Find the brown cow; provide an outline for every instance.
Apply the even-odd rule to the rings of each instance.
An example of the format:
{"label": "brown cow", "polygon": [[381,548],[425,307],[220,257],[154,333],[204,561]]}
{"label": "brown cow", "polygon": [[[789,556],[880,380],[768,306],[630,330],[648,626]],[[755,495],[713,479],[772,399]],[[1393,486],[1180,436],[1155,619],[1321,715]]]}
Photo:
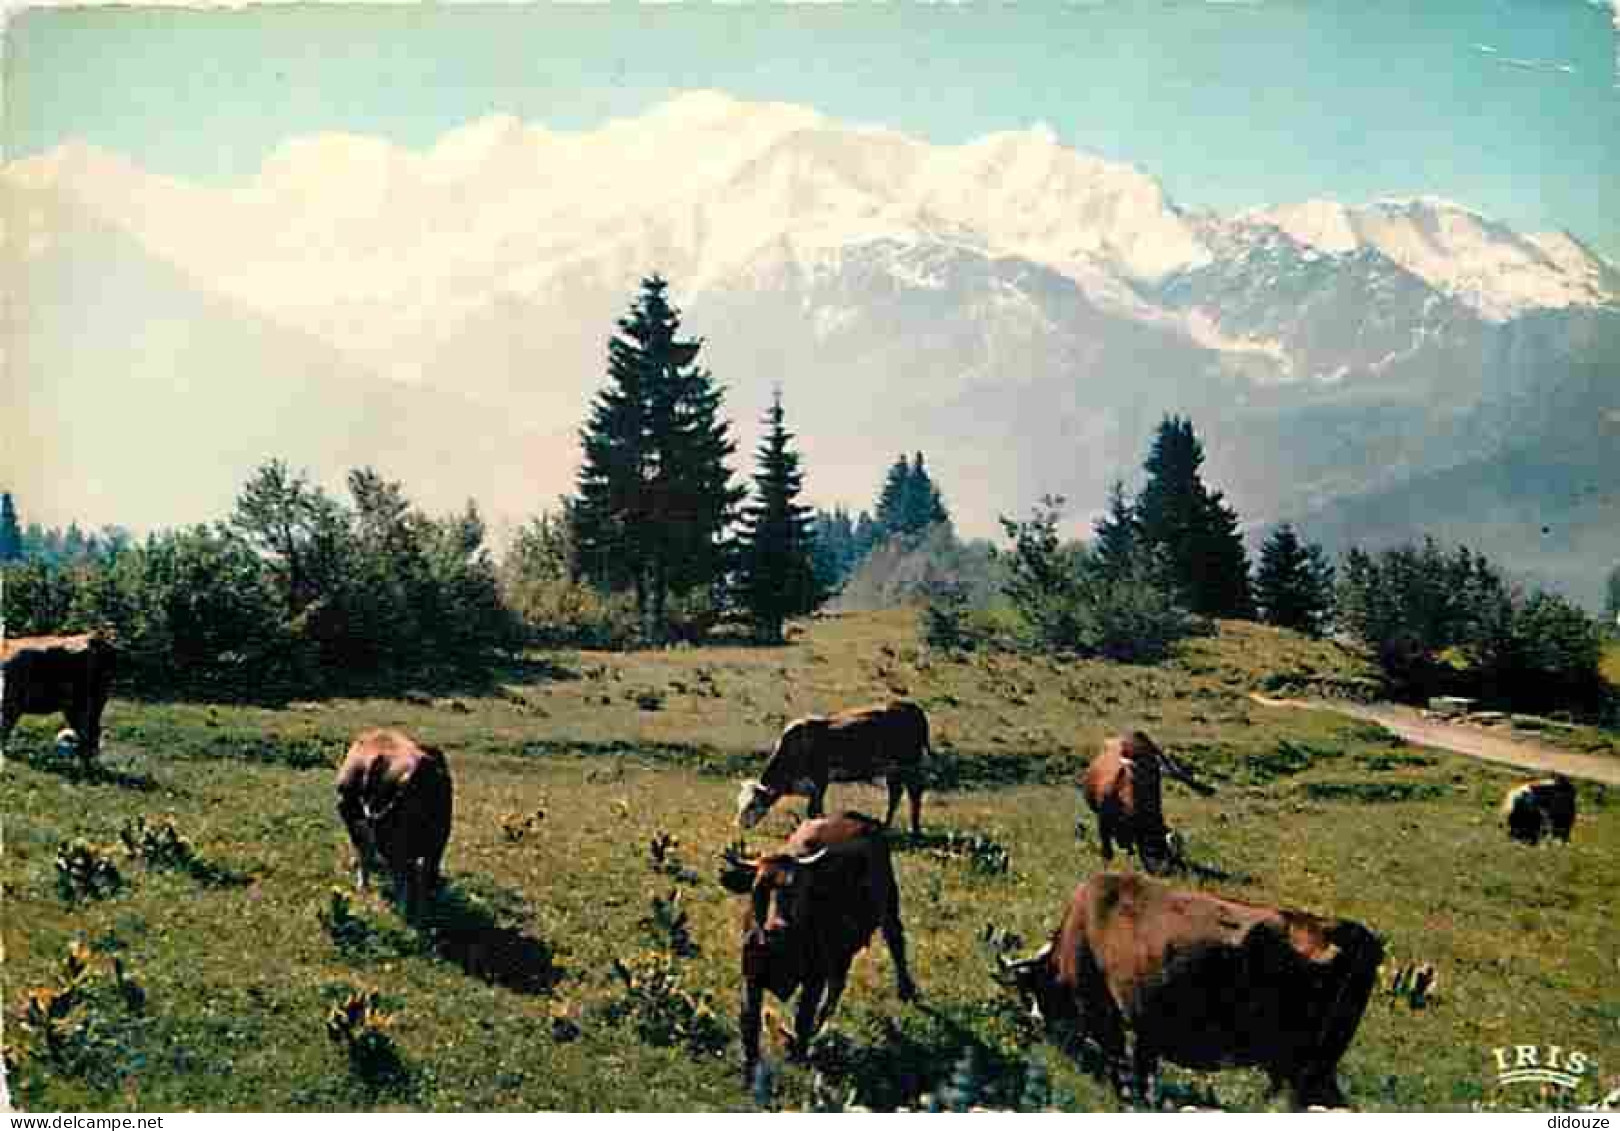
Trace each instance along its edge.
{"label": "brown cow", "polygon": [[378,858],[394,878],[396,896],[410,915],[439,886],[441,861],[452,827],[453,788],[447,760],[438,748],[419,744],[400,731],[379,729],[362,732],[353,742],[337,775],[338,811],[345,824],[357,857],[356,887],[363,890]]}
{"label": "brown cow", "polygon": [[1252,1065],[1268,1073],[1273,1091],[1286,1084],[1296,1105],[1344,1106],[1335,1071],[1355,1033],[1377,978],[1384,947],[1375,935],[1359,923],[1236,901],[1201,891],[1177,889],[1138,874],[1098,872],[1078,887],[1060,928],[1033,959],[1003,965],[1006,975],[1047,1022],[1070,1022],[1099,1043],[1114,1068],[1116,1085],[1125,1093],[1124,1053],[1126,1028],[1134,1035],[1132,1062],[1138,1085],[1151,1104],[1159,1058],[1199,1071]]}
{"label": "brown cow", "polygon": [[1505,797],[1501,807],[1511,837],[1524,843],[1537,844],[1546,834],[1568,843],[1576,815],[1576,792],[1571,782],[1560,774],[1548,778],[1525,782],[1512,789]]}
{"label": "brown cow", "polygon": [[1106,739],[1102,751],[1076,783],[1090,808],[1097,815],[1103,860],[1112,861],[1114,840],[1126,853],[1138,853],[1146,870],[1156,873],[1165,869],[1174,859],[1162,811],[1161,770],[1207,797],[1215,790],[1195,780],[1184,766],[1160,749],[1144,732],[1139,731]]}
{"label": "brown cow", "polygon": [[874,931],[880,928],[894,963],[900,1000],[911,1001],[918,995],[906,963],[897,883],[888,846],[878,821],[857,813],[803,821],[778,852],[749,861],[730,857],[720,880],[732,893],[752,896],[742,919],[742,968],[744,984],[740,1024],[744,1054],[744,1080],[749,1083],[758,1060],[763,999],[767,990],[783,1002],[802,989],[796,1011],[795,1052],[803,1054],[816,1031],[836,1009],[855,955],[869,944]]}
{"label": "brown cow", "polygon": [[922,758],[931,753],[928,720],[920,707],[905,700],[849,709],[827,716],[808,716],[787,724],[758,781],[744,781],[738,796],[738,822],[744,828],[753,827],[783,795],[793,794],[808,797],[810,817],[822,816],[828,783],[887,779],[889,797],[885,827],[892,823],[903,790],[909,795],[912,833],[920,833],[921,800],[924,788]]}
{"label": "brown cow", "polygon": [[101,720],[116,669],[116,649],[110,640],[96,633],[70,636],[21,637],[6,641],[0,660],[0,750],[23,714],[49,714],[60,710],[77,737],[75,743],[59,742],[61,747],[77,746],[85,770],[100,748]]}

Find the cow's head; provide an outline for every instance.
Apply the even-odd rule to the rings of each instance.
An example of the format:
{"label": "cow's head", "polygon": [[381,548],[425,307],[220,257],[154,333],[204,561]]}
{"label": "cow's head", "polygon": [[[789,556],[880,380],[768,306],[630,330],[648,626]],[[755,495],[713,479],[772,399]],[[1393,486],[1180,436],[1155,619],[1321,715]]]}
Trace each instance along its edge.
{"label": "cow's head", "polygon": [[1028,1010],[1032,1019],[1042,1024],[1068,1017],[1074,1012],[1072,1001],[1066,1002],[1054,974],[1052,960],[1054,945],[1050,940],[1032,957],[1016,961],[998,954],[999,969],[993,974],[998,983],[1016,991]]}
{"label": "cow's head", "polygon": [[751,828],[759,822],[779,798],[781,794],[757,781],[749,780],[741,783],[737,799],[738,823],[742,828]]}

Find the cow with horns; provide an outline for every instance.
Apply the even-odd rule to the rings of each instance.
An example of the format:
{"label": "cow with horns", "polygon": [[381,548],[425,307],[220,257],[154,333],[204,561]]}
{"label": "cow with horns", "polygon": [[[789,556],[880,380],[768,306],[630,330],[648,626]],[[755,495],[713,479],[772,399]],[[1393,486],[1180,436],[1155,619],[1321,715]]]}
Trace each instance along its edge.
{"label": "cow with horns", "polygon": [[810,817],[822,816],[829,782],[870,781],[886,777],[889,797],[884,826],[891,825],[903,790],[909,795],[912,832],[919,835],[924,777],[922,759],[931,752],[928,719],[921,708],[908,701],[893,701],[885,704],[849,709],[826,716],[809,716],[792,721],[783,731],[758,781],[743,782],[738,797],[738,822],[744,829],[754,827],[780,798],[791,793],[807,797]]}
{"label": "cow with horns", "polygon": [[1166,774],[1206,797],[1215,790],[1197,781],[1188,769],[1157,746],[1144,732],[1137,731],[1106,739],[1103,748],[1076,783],[1086,803],[1097,816],[1103,859],[1113,861],[1115,840],[1126,853],[1138,853],[1145,868],[1157,874],[1173,864],[1176,855],[1162,809],[1162,775]]}
{"label": "cow with horns", "polygon": [[767,991],[785,1002],[799,991],[794,1030],[794,1052],[802,1055],[815,1033],[836,1010],[853,960],[880,928],[894,964],[898,995],[903,1002],[918,997],[907,965],[900,911],[900,894],[883,828],[876,820],[855,812],[803,821],[778,852],[749,860],[730,850],[719,880],[730,892],[751,897],[742,917],[741,957],[743,992],[740,1020],[745,1082],[750,1081],[759,1057],[762,1005]]}
{"label": "cow with horns", "polygon": [[1199,1071],[1245,1066],[1264,1069],[1274,1091],[1286,1086],[1295,1105],[1344,1106],[1335,1072],[1357,1029],[1377,979],[1384,945],[1360,923],[1228,899],[1203,891],[1178,889],[1134,873],[1096,873],[1077,888],[1058,931],[1034,957],[1014,963],[1002,956],[999,981],[1017,989],[1040,1020],[1073,1026],[1078,1035],[1091,1037],[1108,1057],[1117,1088],[1126,1094],[1125,1031],[1133,1036],[1131,1067],[1141,1093],[1151,1104],[1159,1058]]}

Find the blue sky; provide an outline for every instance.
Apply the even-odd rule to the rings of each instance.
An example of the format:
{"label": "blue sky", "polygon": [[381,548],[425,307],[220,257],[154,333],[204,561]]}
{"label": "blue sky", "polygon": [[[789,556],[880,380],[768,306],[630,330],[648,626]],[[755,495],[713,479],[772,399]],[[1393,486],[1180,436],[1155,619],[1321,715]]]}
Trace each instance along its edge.
{"label": "blue sky", "polygon": [[1612,10],[1589,0],[1201,0],[842,4],[686,3],[469,7],[276,6],[207,13],[145,8],[36,9],[14,17],[7,36],[4,141],[8,157],[37,153],[73,136],[125,153],[152,171],[215,182],[246,178],[282,139],[323,129],[376,134],[419,148],[450,127],[497,110],[570,130],[638,112],[677,90],[701,87],[811,105],[839,119],[884,124],[942,143],[1044,121],[1068,145],[1137,164],[1160,178],[1178,202],[1228,209],[1325,195],[1354,203],[1385,195],[1440,194],[1525,228],[1566,227],[1616,260],[1620,252],[1620,85]]}

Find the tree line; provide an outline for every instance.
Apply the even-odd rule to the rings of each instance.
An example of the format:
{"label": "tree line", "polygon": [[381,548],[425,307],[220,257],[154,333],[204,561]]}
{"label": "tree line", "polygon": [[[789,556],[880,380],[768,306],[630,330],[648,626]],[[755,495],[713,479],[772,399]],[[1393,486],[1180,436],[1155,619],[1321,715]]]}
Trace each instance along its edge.
{"label": "tree line", "polygon": [[[104,626],[119,632],[138,668],[217,679],[264,671],[297,682],[318,673],[461,666],[524,643],[612,647],[701,639],[725,623],[778,643],[788,621],[813,611],[835,594],[880,605],[921,598],[928,639],[942,647],[1006,646],[1150,663],[1221,618],[1255,619],[1318,636],[1335,631],[1369,650],[1399,693],[1472,692],[1513,704],[1590,703],[1601,697],[1598,626],[1562,598],[1512,587],[1481,556],[1432,544],[1346,554],[1338,568],[1289,524],[1272,530],[1251,567],[1237,510],[1203,479],[1204,449],[1189,418],[1165,416],[1152,436],[1134,497],[1116,480],[1086,542],[1060,537],[1064,500],[1048,496],[1024,520],[1001,519],[1009,549],[958,540],[944,496],[921,451],[895,456],[869,510],[813,510],[803,502],[806,475],[779,389],[765,410],[750,483],[742,484],[732,467],[737,451],[723,389],[699,360],[704,342],[684,335],[664,279],[647,278],[608,343],[606,377],[579,430],[581,462],[572,493],[522,527],[497,563],[473,503],[457,514],[429,517],[373,468],[354,469],[340,499],[274,459],[254,472],[225,522],[154,534],[138,544],[116,526],[93,534],[22,527],[11,495],[0,497],[0,564],[4,564],[12,633]],[[1610,580],[1610,604],[1620,609],[1620,566]]]}

